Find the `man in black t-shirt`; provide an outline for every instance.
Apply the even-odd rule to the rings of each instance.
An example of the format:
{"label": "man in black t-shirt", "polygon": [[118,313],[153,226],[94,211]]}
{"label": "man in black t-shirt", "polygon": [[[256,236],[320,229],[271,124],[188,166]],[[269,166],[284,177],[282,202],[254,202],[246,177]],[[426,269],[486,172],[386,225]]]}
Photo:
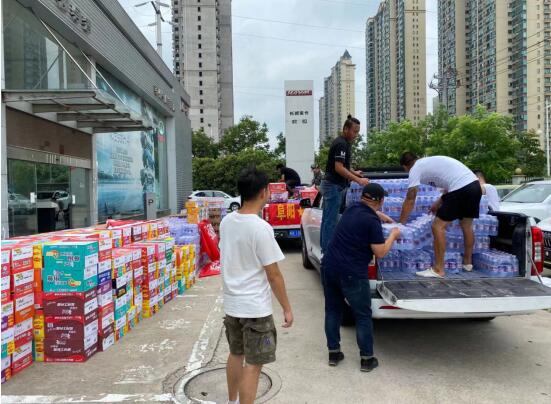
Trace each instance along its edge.
{"label": "man in black t-shirt", "polygon": [[295,187],[301,185],[301,180],[299,175],[294,169],[287,167],[282,164],[278,164],[276,167],[280,173],[281,176],[280,181],[286,183],[290,197],[294,191]]}
{"label": "man in black t-shirt", "polygon": [[363,187],[369,183],[368,179],[362,177],[362,172],[351,170],[351,144],[358,136],[360,128],[360,121],[350,115],[344,124],[342,135],[338,136],[333,142],[330,148],[327,162],[325,178],[322,182],[320,187],[320,191],[323,196],[323,213],[320,233],[320,240],[322,251],[326,250],[335,229],[340,211],[345,191],[350,181],[356,182]]}

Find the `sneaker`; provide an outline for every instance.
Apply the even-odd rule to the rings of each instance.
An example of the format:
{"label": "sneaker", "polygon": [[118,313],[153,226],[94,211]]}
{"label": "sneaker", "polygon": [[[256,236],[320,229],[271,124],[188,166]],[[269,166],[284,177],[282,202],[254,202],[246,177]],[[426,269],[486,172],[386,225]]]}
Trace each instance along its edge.
{"label": "sneaker", "polygon": [[428,277],[437,278],[443,278],[443,276],[437,273],[431,268],[425,270],[424,271],[416,272],[416,275],[421,277],[425,277],[430,278]]}
{"label": "sneaker", "polygon": [[472,272],[473,270],[473,265],[469,264],[463,264],[463,270],[467,272]]}
{"label": "sneaker", "polygon": [[344,354],[341,352],[330,352],[329,355],[329,360],[328,362],[329,366],[337,366],[338,363],[344,359]]}
{"label": "sneaker", "polygon": [[363,372],[370,372],[376,368],[377,368],[379,364],[377,358],[373,357],[372,357],[368,359],[361,359],[361,369],[359,369]]}

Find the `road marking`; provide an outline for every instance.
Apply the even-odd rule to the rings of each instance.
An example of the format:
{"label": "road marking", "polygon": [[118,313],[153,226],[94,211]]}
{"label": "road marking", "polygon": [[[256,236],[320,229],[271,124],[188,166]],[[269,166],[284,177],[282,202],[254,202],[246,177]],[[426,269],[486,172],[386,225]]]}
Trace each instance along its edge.
{"label": "road marking", "polygon": [[130,402],[144,402],[148,403],[153,402],[173,402],[173,398],[171,394],[101,394],[96,396],[44,395],[18,395],[14,396],[6,395],[2,395],[2,403],[33,404],[64,403],[107,403]]}

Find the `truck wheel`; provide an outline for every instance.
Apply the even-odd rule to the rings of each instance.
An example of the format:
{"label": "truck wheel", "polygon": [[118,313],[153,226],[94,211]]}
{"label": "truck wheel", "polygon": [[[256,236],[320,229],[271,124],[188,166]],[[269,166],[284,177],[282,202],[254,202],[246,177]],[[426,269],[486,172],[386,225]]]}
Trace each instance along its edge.
{"label": "truck wheel", "polygon": [[306,269],[310,269],[308,270],[314,269],[314,267],[309,258],[307,252],[306,242],[305,242],[303,229],[301,227],[301,245],[302,243],[301,250],[302,259],[303,267]]}
{"label": "truck wheel", "polygon": [[231,203],[229,207],[230,211],[237,211],[240,207],[240,205],[238,203],[234,202],[235,203]]}

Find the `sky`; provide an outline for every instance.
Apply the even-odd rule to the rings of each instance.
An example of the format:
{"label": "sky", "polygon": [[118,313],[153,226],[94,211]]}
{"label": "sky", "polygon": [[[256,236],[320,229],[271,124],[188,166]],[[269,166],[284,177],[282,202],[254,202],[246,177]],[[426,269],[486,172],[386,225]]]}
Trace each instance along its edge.
{"label": "sky", "polygon": [[[366,120],[365,43],[365,24],[367,19],[376,14],[380,0],[232,0],[234,104],[235,122],[245,115],[252,115],[254,119],[266,123],[270,131],[270,141],[274,146],[277,134],[284,131],[285,118],[283,84],[285,80],[314,80],[315,138],[319,138],[318,123],[318,100],[323,94],[323,81],[345,50],[349,51],[356,66],[356,116],[363,124]],[[428,84],[438,68],[437,55],[437,0],[426,0],[427,51],[427,108],[429,113],[432,109],[432,100],[436,92],[428,88]],[[154,47],[155,41],[155,27],[146,26],[155,20],[153,7],[149,4],[139,7],[133,7],[144,0],[118,0]],[[165,23],[163,27],[163,59],[172,71],[172,42],[170,25]],[[170,21],[171,12],[169,8],[163,8],[165,20]]]}

